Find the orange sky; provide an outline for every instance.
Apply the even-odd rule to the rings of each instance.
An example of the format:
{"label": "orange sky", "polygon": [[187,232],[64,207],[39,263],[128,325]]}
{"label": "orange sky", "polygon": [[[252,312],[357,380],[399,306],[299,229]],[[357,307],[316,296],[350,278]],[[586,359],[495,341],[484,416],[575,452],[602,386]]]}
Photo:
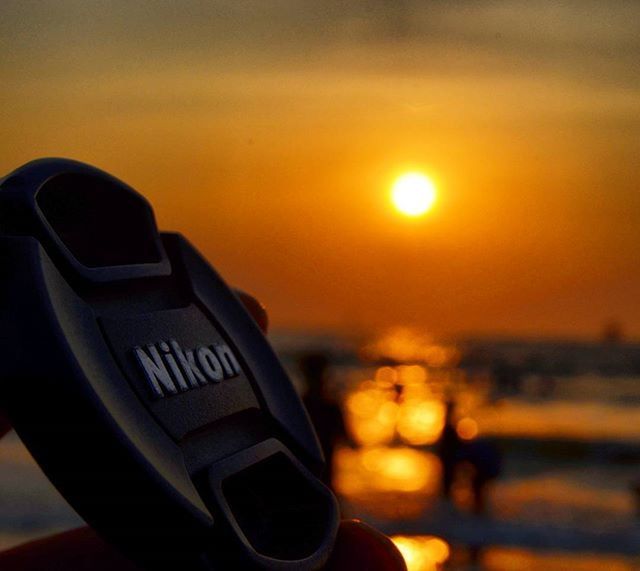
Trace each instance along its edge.
{"label": "orange sky", "polygon": [[[153,201],[161,228],[179,230],[195,242],[229,281],[256,293],[268,305],[276,327],[347,328],[412,323],[440,333],[493,332],[535,335],[596,336],[607,318],[620,318],[630,335],[640,336],[640,305],[635,298],[640,276],[640,24],[640,6],[631,2],[384,2],[262,2],[168,3],[8,2],[1,4],[0,170],[4,172],[39,156],[66,156],[96,164],[130,183]],[[400,217],[389,204],[389,188],[395,176],[408,169],[428,172],[439,187],[439,200],[428,217],[414,220]]]}

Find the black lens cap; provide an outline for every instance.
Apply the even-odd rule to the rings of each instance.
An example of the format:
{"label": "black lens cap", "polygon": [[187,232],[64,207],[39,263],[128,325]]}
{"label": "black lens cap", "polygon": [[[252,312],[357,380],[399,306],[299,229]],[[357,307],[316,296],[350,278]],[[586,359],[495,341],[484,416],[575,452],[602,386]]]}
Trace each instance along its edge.
{"label": "black lens cap", "polygon": [[45,159],[31,162],[0,180],[0,257],[2,264],[0,330],[3,351],[0,365],[2,405],[23,441],[56,487],[87,522],[141,566],[152,569],[317,569],[324,565],[333,547],[339,519],[336,499],[318,477],[323,467],[322,453],[304,407],[267,340],[236,295],[188,241],[179,234],[158,232],[150,204],[128,185],[91,166],[65,159]]}

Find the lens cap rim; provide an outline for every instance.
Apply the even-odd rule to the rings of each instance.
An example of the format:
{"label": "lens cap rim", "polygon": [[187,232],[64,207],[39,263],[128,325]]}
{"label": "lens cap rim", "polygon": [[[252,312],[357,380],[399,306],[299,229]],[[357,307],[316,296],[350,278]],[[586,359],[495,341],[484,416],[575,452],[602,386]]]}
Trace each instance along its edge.
{"label": "lens cap rim", "polygon": [[[54,176],[70,172],[102,177],[144,201],[153,219],[153,212],[148,202],[129,186],[101,170],[69,159],[39,159],[19,168],[0,181],[0,251],[9,273],[3,290],[10,307],[0,317],[0,330],[7,334],[7,358],[0,361],[3,390],[0,397],[21,438],[56,485],[88,522],[142,563],[161,567],[189,563],[185,568],[214,569],[215,553],[194,554],[192,548],[215,531],[215,519],[180,460],[180,450],[150,416],[129,385],[133,409],[118,414],[145,417],[149,433],[136,435],[149,441],[143,446],[133,438],[131,429],[124,430],[119,418],[89,380],[95,374],[111,375],[109,366],[125,377],[110,351],[99,357],[107,343],[92,305],[83,313],[84,293],[92,288],[110,287],[109,282],[125,284],[153,280],[182,280],[188,285],[190,300],[206,309],[206,313],[243,351],[243,364],[250,371],[264,411],[281,428],[283,440],[277,440],[306,476],[316,478],[324,459],[309,419],[283,368],[259,328],[233,292],[192,245],[178,234],[157,233],[158,250],[163,254],[159,263],[89,268],[78,262],[48,222],[36,200],[39,189]],[[108,470],[108,459],[116,465],[128,465],[138,493],[159,500],[158,522],[149,514],[134,522],[116,522],[116,514],[98,513],[114,506],[86,503],[91,490],[75,490],[74,486],[83,485],[77,473],[84,459],[97,469]],[[278,560],[258,555],[250,548],[236,555],[248,565],[277,568],[317,568],[328,558],[337,532],[339,517],[337,499],[318,479],[317,486],[330,506],[325,539],[319,549],[306,560]],[[173,514],[184,528],[184,549],[165,544],[159,556],[137,546],[141,529],[132,529],[141,522],[161,526],[168,521]],[[112,457],[103,460],[94,452],[85,459],[73,456],[80,451],[64,440],[66,421],[75,430],[84,423],[95,432],[96,442]],[[172,456],[177,476],[186,486],[176,495],[175,484],[145,453],[144,447],[160,446],[159,454]],[[30,358],[28,350],[45,353],[49,362]],[[105,369],[99,374],[91,359],[104,359]],[[117,492],[133,493],[123,484]],[[122,532],[117,526],[134,526]]]}
{"label": "lens cap rim", "polygon": [[[55,258],[59,255],[64,264],[68,265],[76,276],[92,282],[109,282],[121,279],[130,279],[159,276],[168,276],[171,272],[171,266],[158,232],[152,208],[148,200],[141,194],[121,180],[98,168],[75,160],[63,158],[43,158],[29,162],[10,173],[0,181],[0,185],[5,193],[9,190],[15,189],[19,191],[12,194],[22,203],[21,213],[30,218],[26,224],[40,240],[52,246],[50,254]],[[38,202],[38,194],[43,187],[57,177],[70,174],[94,177],[111,184],[121,192],[126,192],[145,205],[145,213],[148,218],[147,222],[154,230],[154,245],[160,257],[159,261],[154,262],[120,265],[91,267],[81,263],[53,228]]]}

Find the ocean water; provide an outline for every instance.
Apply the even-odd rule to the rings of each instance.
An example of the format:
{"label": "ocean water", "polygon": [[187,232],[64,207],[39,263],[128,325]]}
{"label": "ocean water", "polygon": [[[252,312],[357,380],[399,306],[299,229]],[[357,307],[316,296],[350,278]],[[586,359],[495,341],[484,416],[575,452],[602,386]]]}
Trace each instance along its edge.
{"label": "ocean water", "polygon": [[[431,405],[421,408],[415,426],[401,427],[399,419],[406,402],[383,408],[394,418],[392,431],[364,432],[375,439],[360,448],[342,447],[337,453],[335,480],[346,516],[361,517],[394,537],[438,537],[449,546],[446,568],[498,570],[525,569],[585,569],[640,569],[640,505],[632,487],[640,481],[640,377],[629,375],[607,376],[591,372],[553,378],[553,389],[541,395],[541,375],[525,374],[517,392],[497,392],[487,372],[444,369],[433,371],[425,365],[420,382],[406,383],[404,398],[412,385]],[[487,514],[475,517],[465,505],[465,489],[456,490],[455,502],[445,502],[439,495],[440,469],[428,431],[437,425],[437,403],[442,401],[443,389],[453,386],[464,417],[472,420],[479,435],[495,440],[503,456],[503,473],[490,487]],[[44,476],[16,435],[10,432],[0,444],[0,550],[54,532],[78,526],[83,523]],[[352,396],[377,381],[397,366],[364,364],[339,342],[331,338],[329,354],[338,355],[330,383],[335,398],[348,415]],[[297,375],[296,358],[314,344],[289,345],[282,343],[277,347],[301,391],[305,384]],[[441,569],[443,564],[421,556],[417,542],[410,571]],[[403,374],[417,374],[405,368]]]}
{"label": "ocean water", "polygon": [[[480,516],[473,515],[468,505],[468,490],[461,489],[452,502],[442,500],[436,484],[441,466],[432,446],[413,446],[411,451],[425,456],[422,461],[407,454],[405,462],[412,463],[406,474],[430,471],[435,475],[411,488],[413,479],[402,480],[392,491],[376,483],[373,475],[374,486],[359,490],[343,486],[346,511],[349,515],[366,519],[392,536],[419,537],[428,534],[445,539],[452,548],[447,569],[640,569],[640,499],[634,487],[640,485],[640,378],[588,376],[558,378],[553,393],[542,398],[537,395],[535,378],[526,379],[518,393],[497,397],[491,387],[477,382],[470,382],[459,388],[458,397],[468,416],[473,419],[479,434],[494,441],[502,453],[503,467],[499,478],[488,486],[488,505],[486,513]],[[433,561],[423,561],[414,552],[410,571],[440,569]],[[338,463],[338,481],[357,471],[353,463]],[[407,443],[399,443],[397,435],[382,447],[397,454]],[[379,462],[388,471],[395,461],[390,454]],[[476,553],[473,565],[464,554],[470,551]]]}

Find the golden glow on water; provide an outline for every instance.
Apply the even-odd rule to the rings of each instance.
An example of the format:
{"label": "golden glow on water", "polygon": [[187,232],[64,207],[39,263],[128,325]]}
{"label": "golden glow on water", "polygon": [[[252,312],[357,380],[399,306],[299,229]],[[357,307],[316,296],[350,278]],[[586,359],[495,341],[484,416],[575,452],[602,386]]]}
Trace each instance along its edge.
{"label": "golden glow on water", "polygon": [[560,438],[584,440],[637,441],[640,437],[640,407],[623,407],[605,402],[583,402],[555,401],[540,403],[525,402],[514,399],[507,399],[498,407],[481,407],[474,411],[474,416],[478,423],[480,431],[485,435],[499,436],[504,435],[544,439],[551,438]]}
{"label": "golden glow on water", "polygon": [[375,377],[375,381],[377,385],[382,387],[389,388],[393,387],[399,380],[399,375],[398,368],[388,366],[384,366],[376,370]]}
{"label": "golden glow on water", "polygon": [[361,384],[359,388],[350,394],[346,400],[346,422],[353,439],[359,444],[365,446],[373,446],[387,444],[393,440],[396,434],[406,443],[414,445],[427,445],[435,443],[438,439],[444,426],[445,410],[443,403],[434,396],[426,385],[406,386],[402,399],[396,401],[397,395],[394,389],[373,381],[368,381]]}
{"label": "golden glow on water", "polygon": [[434,183],[426,176],[417,172],[412,172],[400,176],[394,183],[392,189],[392,200],[395,207],[400,213],[410,217],[418,217],[424,215],[432,208],[436,198],[436,191]]}
{"label": "golden glow on water", "polygon": [[452,345],[436,343],[432,337],[420,330],[409,327],[394,327],[385,332],[373,342],[363,348],[364,357],[376,359],[383,358],[392,359],[398,362],[420,362],[432,367],[450,367],[456,365],[459,359],[459,351]]}
{"label": "golden glow on water", "polygon": [[631,571],[637,568],[637,560],[624,556],[612,554],[557,552],[551,551],[534,551],[520,548],[502,547],[489,547],[482,556],[483,569],[505,571],[605,571]]}
{"label": "golden glow on water", "polygon": [[417,365],[412,365],[408,366],[400,366],[396,368],[398,380],[403,386],[407,387],[424,386],[428,379],[427,371],[423,366]]}
{"label": "golden glow on water", "polygon": [[[437,498],[440,485],[441,466],[438,457],[434,453],[415,448],[435,444],[443,432],[446,416],[446,398],[460,377],[452,372],[451,365],[457,362],[457,351],[453,346],[437,345],[426,335],[409,327],[392,331],[367,347],[370,357],[408,363],[395,366],[382,366],[366,372],[367,377],[354,380],[344,399],[344,413],[346,426],[352,440],[362,448],[340,448],[335,455],[334,486],[344,499],[373,515],[391,519],[419,517]],[[469,438],[473,430],[472,419],[466,417],[460,428]]]}
{"label": "golden glow on water", "polygon": [[372,446],[390,443],[394,436],[399,405],[395,401],[395,393],[392,387],[369,381],[360,385],[359,389],[349,395],[346,400],[346,422],[353,439],[358,443],[364,446]]}
{"label": "golden glow on water", "polygon": [[445,407],[442,401],[441,387],[436,386],[435,381],[430,382],[428,371],[420,365],[395,367],[380,367],[375,373],[372,380],[360,383],[347,397],[345,403],[346,423],[354,441],[363,446],[378,446],[391,443],[397,435],[405,444],[418,446],[435,444],[444,428],[445,416]]}
{"label": "golden glow on water", "polygon": [[366,470],[376,475],[375,485],[378,489],[410,492],[422,490],[429,482],[429,474],[430,470],[429,459],[418,451],[407,448],[377,448],[363,451],[362,463]]}
{"label": "golden glow on water", "polygon": [[438,439],[444,427],[445,415],[445,408],[442,402],[434,400],[409,400],[401,405],[397,426],[397,430],[402,439],[409,444],[416,445],[427,445],[435,443]]}
{"label": "golden glow on water", "polygon": [[336,469],[334,484],[337,491],[347,497],[366,496],[371,493],[382,492],[421,493],[432,494],[438,490],[440,469],[438,459],[434,454],[407,447],[373,447],[354,450],[349,448],[339,449],[336,455]]}
{"label": "golden glow on water", "polygon": [[442,565],[449,559],[451,552],[450,548],[446,541],[437,537],[431,536],[392,536],[392,540],[399,549],[405,560],[408,571],[436,571],[442,568]]}

